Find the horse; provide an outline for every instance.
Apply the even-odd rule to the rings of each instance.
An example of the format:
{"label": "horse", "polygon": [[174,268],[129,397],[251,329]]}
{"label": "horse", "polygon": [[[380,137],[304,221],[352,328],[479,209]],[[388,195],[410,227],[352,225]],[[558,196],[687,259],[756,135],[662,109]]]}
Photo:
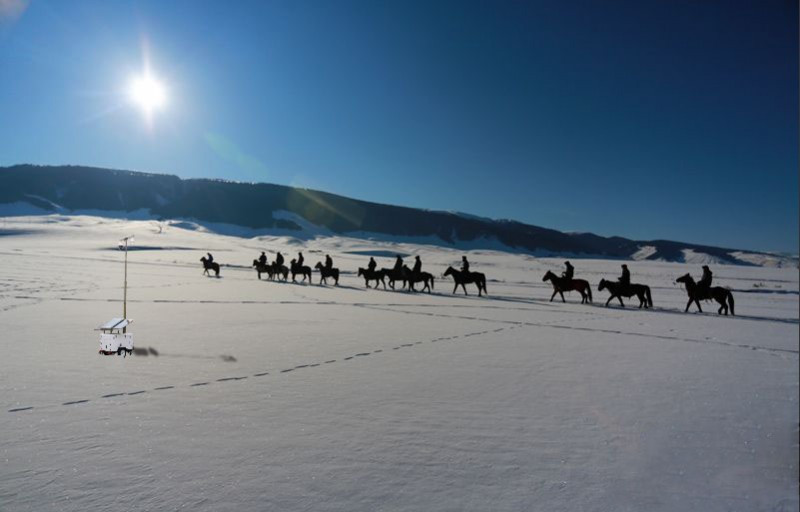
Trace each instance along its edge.
{"label": "horse", "polygon": [[574,290],[579,292],[582,298],[581,305],[593,301],[590,284],[586,280],[578,279],[569,279],[555,275],[553,272],[549,271],[543,276],[543,281],[550,281],[553,287],[554,291],[549,302],[552,302],[557,293],[561,295],[562,302],[566,302],[563,293],[565,291],[570,291]]}
{"label": "horse", "polygon": [[203,264],[204,270],[203,274],[209,276],[210,276],[209,270],[213,270],[215,272],[215,276],[219,278],[220,266],[218,263],[213,261],[210,261],[204,256],[199,259]]}
{"label": "horse", "polygon": [[610,296],[606,303],[607,308],[612,299],[616,297],[619,301],[621,306],[625,307],[621,297],[631,298],[635,294],[640,301],[639,308],[651,308],[653,305],[649,286],[640,284],[629,284],[626,286],[618,282],[601,279],[598,288],[599,291],[606,289],[610,292]]}
{"label": "horse", "polygon": [[389,281],[389,285],[394,291],[395,287],[395,281],[402,281],[403,287],[405,289],[407,281],[406,275],[402,268],[398,269],[392,268],[382,268],[381,271],[384,275]]}
{"label": "horse", "polygon": [[303,283],[307,279],[312,283],[312,272],[310,266],[301,266],[296,264],[295,260],[292,260],[291,267],[292,281],[295,282],[295,276],[300,273],[303,277]]}
{"label": "horse", "polygon": [[373,280],[376,281],[376,289],[379,283],[383,284],[384,289],[386,289],[386,284],[384,279],[385,275],[384,270],[376,271],[359,267],[358,272],[358,277],[364,277],[366,287],[370,289],[369,281]]}
{"label": "horse", "polygon": [[272,274],[269,274],[269,278],[272,279],[276,277],[280,280],[281,276],[284,283],[288,278],[289,269],[284,265],[279,265],[274,260],[272,264],[271,263]]}
{"label": "horse", "polygon": [[433,275],[427,272],[421,272],[414,274],[407,266],[403,266],[404,271],[409,285],[409,291],[416,291],[413,284],[421,282],[424,283],[423,292],[427,290],[430,294],[434,284],[434,279]]}
{"label": "horse", "polygon": [[488,294],[486,287],[486,279],[484,274],[479,272],[466,272],[457,270],[452,267],[448,267],[444,274],[445,277],[452,275],[455,283],[453,294],[455,294],[459,285],[461,286],[465,293],[465,295],[468,295],[465,284],[475,283],[478,288],[479,296],[483,296],[481,292]]}
{"label": "horse", "polygon": [[271,265],[262,265],[260,261],[254,259],[252,265],[258,273],[258,278],[260,281],[262,273],[267,273],[269,279],[272,279],[273,275],[273,271]]}
{"label": "horse", "polygon": [[700,313],[702,310],[699,300],[707,300],[714,299],[721,305],[717,313],[728,315],[728,310],[730,310],[730,315],[735,316],[734,309],[734,301],[732,293],[724,287],[713,287],[706,289],[701,289],[693,279],[689,273],[676,279],[675,283],[683,283],[689,297],[685,311],[687,313],[692,302],[696,304]]}
{"label": "horse", "polygon": [[339,274],[339,268],[328,268],[324,266],[320,261],[314,266],[320,273],[320,284],[327,284],[327,278],[330,277],[335,280],[335,285],[338,286]]}

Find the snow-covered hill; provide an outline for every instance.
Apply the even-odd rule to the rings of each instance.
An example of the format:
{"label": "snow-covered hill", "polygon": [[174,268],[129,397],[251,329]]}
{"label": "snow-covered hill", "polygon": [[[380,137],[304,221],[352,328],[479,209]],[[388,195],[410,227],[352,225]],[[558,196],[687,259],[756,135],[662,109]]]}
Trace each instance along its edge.
{"label": "snow-covered hill", "polygon": [[173,220],[190,223],[217,233],[248,237],[264,235],[288,235],[303,239],[319,236],[342,235],[376,240],[414,242],[461,249],[498,250],[540,256],[591,257],[682,262],[702,260],[735,264],[797,267],[797,257],[744,251],[661,240],[638,241],[617,237],[603,237],[587,233],[567,233],[508,220],[494,220],[462,213],[425,210],[372,203],[312,190],[267,184],[237,183],[219,180],[194,179],[182,180],[174,176],[72,166],[50,167],[20,165],[0,169],[0,216],[39,214],[88,214],[116,218]]}

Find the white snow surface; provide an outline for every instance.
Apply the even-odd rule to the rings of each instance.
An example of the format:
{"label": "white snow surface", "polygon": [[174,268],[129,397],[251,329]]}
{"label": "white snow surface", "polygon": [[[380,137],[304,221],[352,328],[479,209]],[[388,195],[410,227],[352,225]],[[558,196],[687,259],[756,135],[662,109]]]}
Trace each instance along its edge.
{"label": "white snow surface", "polygon": [[644,246],[639,246],[639,249],[630,257],[636,261],[645,260],[651,257],[657,252],[657,247],[649,245]]}
{"label": "white snow surface", "polygon": [[[620,261],[575,259],[576,276],[592,283],[595,303],[582,306],[576,293],[567,294],[567,303],[550,302],[551,288],[541,278],[548,269],[559,272],[562,261],[486,250],[468,252],[473,270],[487,274],[489,297],[452,295],[452,280],[440,278],[447,265],[458,265],[462,252],[448,248],[337,237],[302,240],[286,237],[237,238],[167,225],[160,235],[158,222],[59,215],[0,219],[0,451],[0,508],[4,511],[92,510],[551,511],[659,511],[798,510],[798,270],[714,265],[715,284],[733,289],[737,317],[718,316],[712,303],[703,303],[704,313],[683,313],[687,296],[674,279],[688,272],[700,276],[698,265],[645,261],[630,264],[634,281],[651,285],[655,309],[603,307],[608,293],[596,291],[598,281],[617,277]],[[386,255],[399,251],[423,258],[424,268],[438,277],[433,295],[367,289],[353,271],[367,263],[366,250]],[[271,260],[278,249],[290,258],[302,249],[310,266],[330,254],[343,273],[339,287],[311,285],[259,281],[248,265],[263,249]],[[132,233],[137,240],[128,256],[128,310],[138,354],[125,358],[99,355],[97,325],[121,314],[123,259],[116,240]],[[202,276],[199,258],[210,250],[222,267],[220,279]],[[377,258],[380,266],[392,266],[391,258]]]}
{"label": "white snow surface", "polygon": [[683,261],[688,264],[700,265],[705,264],[719,264],[721,263],[720,259],[712,255],[702,252],[696,251],[692,249],[682,249]]}

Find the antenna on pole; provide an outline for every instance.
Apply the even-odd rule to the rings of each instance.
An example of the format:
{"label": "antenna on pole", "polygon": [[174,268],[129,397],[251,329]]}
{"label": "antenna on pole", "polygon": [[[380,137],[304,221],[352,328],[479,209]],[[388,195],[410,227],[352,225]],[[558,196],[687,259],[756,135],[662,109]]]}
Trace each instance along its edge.
{"label": "antenna on pole", "polygon": [[[124,268],[124,281],[123,304],[123,318],[126,319],[127,317],[127,262],[128,244],[132,243],[136,240],[133,235],[120,239],[119,244],[119,248],[125,251]],[[122,330],[125,332],[125,329]]]}

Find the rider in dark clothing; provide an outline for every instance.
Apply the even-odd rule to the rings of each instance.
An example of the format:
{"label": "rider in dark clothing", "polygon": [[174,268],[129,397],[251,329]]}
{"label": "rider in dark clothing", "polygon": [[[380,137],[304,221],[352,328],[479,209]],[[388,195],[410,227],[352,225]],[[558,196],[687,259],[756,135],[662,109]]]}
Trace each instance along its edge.
{"label": "rider in dark clothing", "polygon": [[396,261],[394,267],[394,271],[398,271],[402,270],[403,264],[403,260],[398,254],[396,257]]}
{"label": "rider in dark clothing", "polygon": [[418,254],[415,258],[415,263],[413,268],[412,271],[413,274],[418,275],[421,273],[421,269],[422,263],[420,258]]}
{"label": "rider in dark clothing", "polygon": [[469,263],[466,256],[462,256],[462,266],[461,271],[464,273],[469,273]]}
{"label": "rider in dark clothing", "polygon": [[630,278],[631,280],[630,272],[626,264],[622,264],[622,273],[619,279],[619,283],[624,287],[628,287],[630,284]]}
{"label": "rider in dark clothing", "polygon": [[267,261],[267,257],[264,251],[263,250],[258,260],[261,266],[266,266]]}
{"label": "rider in dark clothing", "polygon": [[297,267],[302,267],[304,262],[304,257],[301,251],[300,253],[299,251],[297,261],[296,263]]}
{"label": "rider in dark clothing", "polygon": [[208,263],[212,263],[213,261],[213,257],[210,252],[207,252],[208,259],[207,257]]}
{"label": "rider in dark clothing", "polygon": [[282,266],[284,262],[284,258],[282,254],[279,252],[278,252],[275,259],[275,263],[276,267],[280,267]]}
{"label": "rider in dark clothing", "polygon": [[703,265],[703,274],[701,278],[697,283],[699,288],[707,292],[710,290],[713,277],[712,273],[707,265]]}
{"label": "rider in dark clothing", "polygon": [[367,267],[370,272],[374,272],[376,268],[377,264],[373,257],[371,257]]}
{"label": "rider in dark clothing", "polygon": [[325,262],[325,267],[327,270],[331,270],[333,265],[333,262],[331,257],[329,256],[331,255],[326,255]]}
{"label": "rider in dark clothing", "polygon": [[573,279],[574,273],[574,268],[570,262],[568,261],[567,261],[565,262],[566,270],[562,273],[562,277],[570,281]]}

